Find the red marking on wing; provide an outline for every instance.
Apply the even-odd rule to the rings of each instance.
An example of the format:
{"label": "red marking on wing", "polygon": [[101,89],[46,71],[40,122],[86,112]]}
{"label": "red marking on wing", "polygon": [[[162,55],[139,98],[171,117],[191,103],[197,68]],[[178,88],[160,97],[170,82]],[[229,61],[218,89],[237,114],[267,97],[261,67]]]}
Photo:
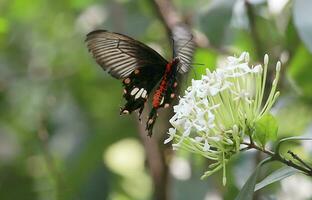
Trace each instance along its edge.
{"label": "red marking on wing", "polygon": [[160,84],[158,89],[156,91],[153,97],[153,103],[152,103],[154,108],[158,108],[160,105],[161,99],[162,99],[165,92],[167,88],[167,78],[168,80],[167,76],[170,72],[172,68],[173,63],[171,62],[170,62],[166,65],[166,69]]}

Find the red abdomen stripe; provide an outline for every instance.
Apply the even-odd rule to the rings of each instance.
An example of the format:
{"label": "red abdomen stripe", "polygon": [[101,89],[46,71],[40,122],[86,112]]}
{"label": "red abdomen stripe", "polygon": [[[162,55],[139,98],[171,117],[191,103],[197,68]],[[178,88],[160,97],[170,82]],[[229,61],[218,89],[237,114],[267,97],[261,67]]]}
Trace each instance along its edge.
{"label": "red abdomen stripe", "polygon": [[163,77],[160,84],[158,89],[156,91],[153,97],[153,106],[154,108],[158,108],[161,104],[161,101],[166,90],[167,80],[168,79],[167,77],[171,70],[172,66],[172,62],[171,62],[166,65],[166,69]]}

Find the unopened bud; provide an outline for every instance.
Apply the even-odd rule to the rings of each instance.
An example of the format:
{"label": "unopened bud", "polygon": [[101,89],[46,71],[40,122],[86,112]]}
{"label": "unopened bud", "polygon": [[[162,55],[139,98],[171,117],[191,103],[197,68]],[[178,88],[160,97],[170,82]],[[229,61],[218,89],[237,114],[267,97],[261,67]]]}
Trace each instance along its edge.
{"label": "unopened bud", "polygon": [[279,60],[276,65],[276,71],[279,72],[281,68],[281,62]]}
{"label": "unopened bud", "polygon": [[264,59],[264,65],[268,65],[269,59],[269,58],[268,54],[265,54]]}

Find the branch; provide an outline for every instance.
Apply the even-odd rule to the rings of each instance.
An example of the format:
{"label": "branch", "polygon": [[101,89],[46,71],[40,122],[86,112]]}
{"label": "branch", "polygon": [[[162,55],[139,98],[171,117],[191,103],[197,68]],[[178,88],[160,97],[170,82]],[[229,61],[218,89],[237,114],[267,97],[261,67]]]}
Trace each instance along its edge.
{"label": "branch", "polygon": [[245,0],[245,5],[249,22],[250,29],[254,43],[258,58],[261,58],[263,56],[264,52],[262,44],[260,38],[259,34],[258,34],[256,25],[255,21],[255,17],[254,10],[251,4],[250,4],[248,0]]}
{"label": "branch", "polygon": [[[244,150],[255,149],[264,153],[268,155],[273,159],[271,160],[275,160],[283,163],[300,171],[307,175],[312,177],[312,169],[308,168],[308,169],[302,166],[295,163],[291,160],[288,160],[280,156],[279,153],[273,152],[260,147],[253,143],[243,142],[242,144],[248,145],[247,146],[247,147],[241,150]],[[305,165],[304,163],[305,167],[307,165],[304,161]],[[297,155],[294,157],[298,157]],[[303,162],[301,159],[300,160]]]}
{"label": "branch", "polygon": [[141,123],[138,117],[137,118],[137,126],[139,133],[140,138],[145,150],[147,162],[151,176],[152,176],[154,191],[154,199],[164,199],[164,200],[168,199],[168,193],[167,189],[168,181],[168,167],[166,163],[165,162],[161,147],[160,147],[158,139],[155,135],[152,137],[148,137],[146,131],[144,127]]}
{"label": "branch", "polygon": [[153,5],[156,11],[158,16],[163,23],[166,29],[168,34],[171,35],[172,31],[171,32],[171,28],[180,23],[182,23],[182,19],[180,15],[178,14],[171,1],[169,0],[151,0],[151,2]]}
{"label": "branch", "polygon": [[[171,29],[176,25],[184,22],[183,18],[178,14],[171,1],[172,0],[151,0],[151,2],[155,8],[157,14],[164,25],[166,29],[168,36],[170,37],[172,32]],[[194,41],[196,46],[200,48],[206,48],[217,53],[227,55],[233,54],[228,49],[224,48],[218,48],[211,45],[209,41],[209,38],[206,37],[206,35],[198,31],[196,31],[194,36]]]}
{"label": "branch", "polygon": [[311,166],[310,166],[302,160],[299,156],[292,152],[293,151],[288,150],[287,154],[288,152],[294,159],[298,161],[308,169],[312,171],[312,170]]}

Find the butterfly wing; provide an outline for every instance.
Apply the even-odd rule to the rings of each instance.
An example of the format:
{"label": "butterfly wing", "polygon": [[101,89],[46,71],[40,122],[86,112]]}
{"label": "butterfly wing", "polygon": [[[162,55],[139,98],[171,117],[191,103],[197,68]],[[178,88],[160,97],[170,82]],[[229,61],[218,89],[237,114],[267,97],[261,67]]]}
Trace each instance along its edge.
{"label": "butterfly wing", "polygon": [[151,67],[140,67],[142,68],[138,68],[127,77],[123,82],[125,88],[124,91],[124,97],[127,101],[126,105],[121,109],[121,113],[125,114],[130,113],[135,110],[140,108],[139,113],[140,116],[144,108],[144,104],[152,90],[162,77],[162,74],[158,74],[158,71],[152,70],[155,68]]}
{"label": "butterfly wing", "polygon": [[87,36],[86,43],[88,48],[98,64],[106,71],[114,77],[118,79],[123,79],[124,91],[124,97],[127,101],[125,105],[121,110],[121,114],[126,114],[131,112],[140,108],[139,113],[141,114],[144,108],[144,104],[146,101],[148,96],[151,91],[159,81],[164,73],[167,62],[164,58],[151,48],[140,42],[122,34],[110,32],[105,30],[98,30],[90,32]]}
{"label": "butterfly wing", "polygon": [[100,66],[114,77],[118,79],[125,78],[129,76],[135,69],[145,67],[149,67],[158,74],[162,74],[167,63],[167,62],[164,58],[151,48],[140,42],[122,34],[111,32],[104,30],[97,30],[91,32],[87,35],[86,42],[87,46],[89,50],[92,54],[96,61]]}
{"label": "butterfly wing", "polygon": [[195,48],[195,43],[193,39],[193,35],[185,25],[179,24],[174,27],[172,32],[174,44],[174,57],[178,57],[180,61],[179,65],[178,70],[181,73],[186,73],[189,69],[190,68]]}

